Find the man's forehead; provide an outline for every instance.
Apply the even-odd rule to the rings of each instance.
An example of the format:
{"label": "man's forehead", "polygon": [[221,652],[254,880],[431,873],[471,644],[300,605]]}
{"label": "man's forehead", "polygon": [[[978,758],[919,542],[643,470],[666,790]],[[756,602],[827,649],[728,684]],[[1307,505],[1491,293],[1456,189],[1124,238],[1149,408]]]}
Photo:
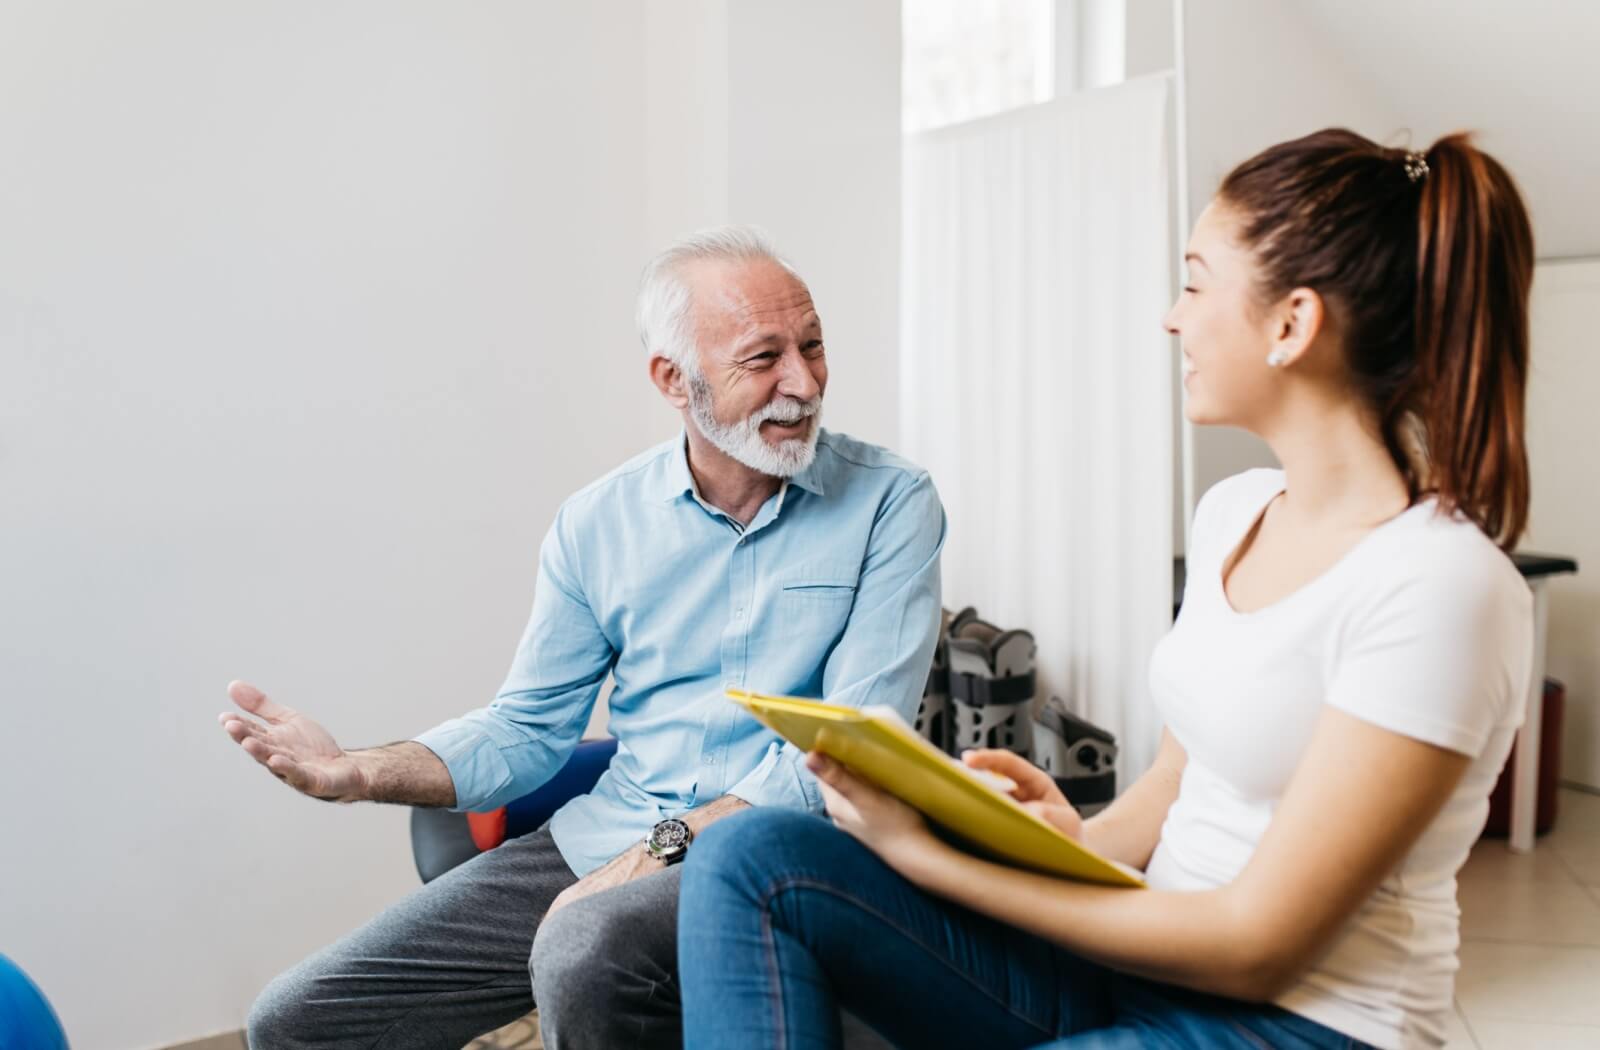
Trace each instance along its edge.
{"label": "man's forehead", "polygon": [[765,260],[700,265],[691,277],[694,286],[695,300],[701,323],[709,327],[724,327],[743,330],[775,325],[787,327],[797,324],[820,324],[808,287],[800,279],[779,264]]}

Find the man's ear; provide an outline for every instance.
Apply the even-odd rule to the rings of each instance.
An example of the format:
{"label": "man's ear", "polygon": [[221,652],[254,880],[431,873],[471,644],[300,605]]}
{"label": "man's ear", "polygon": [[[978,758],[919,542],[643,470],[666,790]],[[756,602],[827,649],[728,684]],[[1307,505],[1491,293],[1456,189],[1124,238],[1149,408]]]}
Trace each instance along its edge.
{"label": "man's ear", "polygon": [[661,355],[651,355],[648,364],[649,374],[652,382],[666,400],[676,408],[681,410],[687,407],[689,400],[686,380],[681,369],[666,357]]}
{"label": "man's ear", "polygon": [[1315,342],[1325,323],[1325,307],[1321,297],[1314,289],[1299,287],[1290,291],[1272,310],[1271,356],[1281,366],[1290,366],[1301,358]]}

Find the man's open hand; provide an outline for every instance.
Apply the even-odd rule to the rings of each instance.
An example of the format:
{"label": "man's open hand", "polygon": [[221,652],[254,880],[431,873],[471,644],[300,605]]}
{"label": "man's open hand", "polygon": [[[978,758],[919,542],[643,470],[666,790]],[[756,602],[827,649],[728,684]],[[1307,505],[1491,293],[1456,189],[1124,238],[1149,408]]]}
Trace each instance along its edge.
{"label": "man's open hand", "polygon": [[217,716],[224,730],[243,750],[277,777],[300,792],[316,798],[335,801],[355,801],[368,797],[364,776],[357,763],[320,724],[290,708],[274,702],[255,686],[236,680],[228,686],[229,697],[249,715],[230,710]]}

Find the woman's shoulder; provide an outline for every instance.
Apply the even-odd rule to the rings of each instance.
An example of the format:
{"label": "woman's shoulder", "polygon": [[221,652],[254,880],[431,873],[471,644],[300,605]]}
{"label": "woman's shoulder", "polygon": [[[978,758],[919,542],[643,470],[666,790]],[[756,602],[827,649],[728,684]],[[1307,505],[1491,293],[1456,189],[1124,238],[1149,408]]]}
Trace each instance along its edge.
{"label": "woman's shoulder", "polygon": [[1529,595],[1527,585],[1511,558],[1473,522],[1461,514],[1442,511],[1431,497],[1415,504],[1396,519],[1381,527],[1366,546],[1364,574],[1389,581],[1389,589],[1424,589],[1442,598],[1521,601]]}
{"label": "woman's shoulder", "polygon": [[1514,723],[1520,716],[1530,669],[1533,640],[1533,596],[1509,557],[1472,522],[1459,514],[1443,513],[1431,498],[1415,505],[1382,526],[1359,547],[1340,576],[1340,608],[1329,630],[1339,670],[1330,693],[1330,703],[1377,725],[1474,757],[1482,754],[1492,728]]}
{"label": "woman's shoulder", "polygon": [[1420,500],[1379,530],[1374,547],[1381,556],[1418,565],[1419,571],[1429,571],[1442,566],[1497,581],[1521,580],[1510,557],[1475,523],[1461,513],[1444,511],[1432,497]]}

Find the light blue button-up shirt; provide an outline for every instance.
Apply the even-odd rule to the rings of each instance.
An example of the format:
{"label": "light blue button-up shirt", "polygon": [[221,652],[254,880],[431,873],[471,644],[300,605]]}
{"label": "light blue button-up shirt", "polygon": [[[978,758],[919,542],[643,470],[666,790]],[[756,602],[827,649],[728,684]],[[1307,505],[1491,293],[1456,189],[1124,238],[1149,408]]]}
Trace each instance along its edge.
{"label": "light blue button-up shirt", "polygon": [[928,473],[885,450],[823,430],[812,466],[779,488],[746,527],[700,499],[690,474],[682,435],[628,462],[565,501],[543,543],[532,614],[505,684],[491,704],[416,737],[444,761],[455,784],[458,810],[487,811],[528,793],[557,773],[577,744],[608,673],[613,677],[609,729],[619,742],[618,752],[592,792],[568,803],[551,820],[552,835],[568,864],[581,876],[643,839],[654,824],[729,794],[751,803],[822,811],[820,792],[800,753],[723,696],[725,687],[816,698],[853,706],[888,704],[910,720],[921,696],[935,644],[940,604],[939,558],[946,526],[942,507]]}

